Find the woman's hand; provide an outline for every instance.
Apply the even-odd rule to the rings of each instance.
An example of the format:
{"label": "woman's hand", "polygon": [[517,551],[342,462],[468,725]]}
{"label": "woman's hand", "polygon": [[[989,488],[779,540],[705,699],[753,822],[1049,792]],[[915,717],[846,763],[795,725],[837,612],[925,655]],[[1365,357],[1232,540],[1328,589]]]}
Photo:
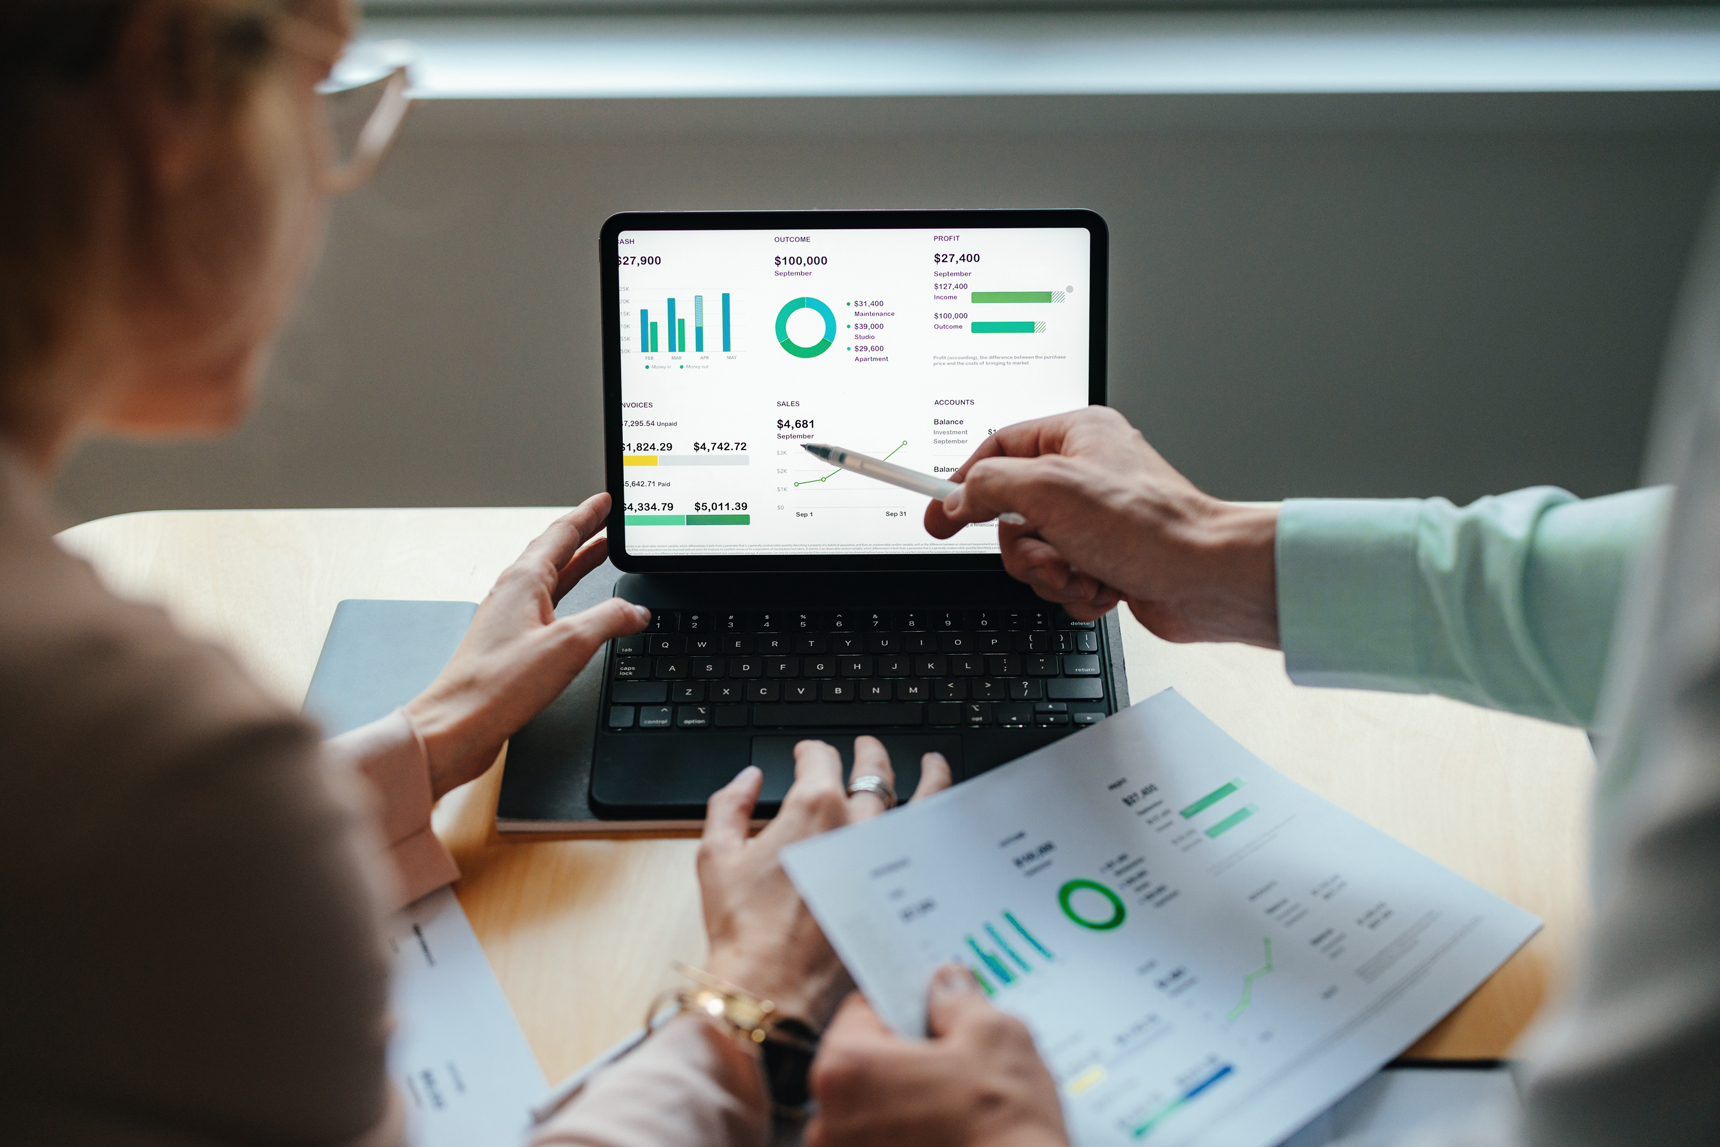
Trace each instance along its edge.
{"label": "woman's hand", "polygon": [[435,798],[481,775],[496,759],[505,741],[560,693],[607,640],[641,631],[650,619],[650,610],[613,598],[576,615],[557,619],[554,605],[589,572],[607,560],[607,538],[594,536],[602,529],[610,509],[610,495],[601,492],[552,524],[501,576],[480,605],[468,631],[446,668],[425,692],[406,706],[408,716],[427,745]]}
{"label": "woman's hand", "polygon": [[968,523],[990,520],[1006,509],[1025,515],[1028,525],[998,525],[999,540],[1006,569],[1047,600],[1061,603],[1074,618],[1096,619],[1123,599],[1146,628],[1171,641],[1237,641],[1270,647],[1278,645],[1275,573],[1276,508],[1230,504],[1204,494],[1165,461],[1119,413],[1096,406],[1004,428],[987,438],[953,476],[961,488],[928,507],[924,524],[933,537],[948,538]]}
{"label": "woman's hand", "polygon": [[[796,778],[774,820],[749,842],[748,827],[762,784],[762,771],[751,766],[711,797],[697,862],[710,951],[705,970],[724,981],[775,1003],[780,1012],[821,1029],[851,985],[846,972],[778,861],[783,846],[884,812],[883,799],[869,791],[848,795],[842,779],[840,755],[828,743],[804,740],[795,746]],[[863,735],[856,738],[852,777],[877,776],[894,787],[894,774],[882,743]],[[928,753],[921,760],[921,777],[914,800],[948,787],[952,779],[948,763],[940,754]]]}
{"label": "woman's hand", "polygon": [[935,974],[928,993],[929,1041],[904,1041],[887,1028],[859,994],[848,999],[826,1033],[809,1077],[818,1112],[804,1135],[807,1147],[1064,1147],[1067,1141],[1057,1090],[1024,1023],[991,1007],[966,969],[949,964]]}

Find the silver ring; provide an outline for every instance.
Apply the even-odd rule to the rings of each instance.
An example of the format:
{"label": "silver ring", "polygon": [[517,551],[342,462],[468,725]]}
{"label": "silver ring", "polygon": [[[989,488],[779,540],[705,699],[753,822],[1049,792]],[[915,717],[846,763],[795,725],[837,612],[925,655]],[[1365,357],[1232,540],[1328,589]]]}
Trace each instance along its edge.
{"label": "silver ring", "polygon": [[880,798],[886,811],[896,807],[898,800],[892,784],[881,777],[873,775],[865,775],[853,779],[846,789],[851,796],[863,792],[869,792]]}

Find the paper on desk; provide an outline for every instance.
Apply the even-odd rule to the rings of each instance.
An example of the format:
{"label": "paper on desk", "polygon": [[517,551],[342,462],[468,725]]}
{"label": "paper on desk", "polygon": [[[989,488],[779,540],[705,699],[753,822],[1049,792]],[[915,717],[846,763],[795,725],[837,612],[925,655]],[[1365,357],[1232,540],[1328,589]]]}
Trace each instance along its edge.
{"label": "paper on desk", "polygon": [[408,1142],[414,1147],[518,1147],[530,1124],[530,1109],[544,1097],[548,1084],[453,891],[443,887],[392,917],[389,936],[394,951],[390,1002],[396,1028],[388,1049],[389,1075],[402,1093],[408,1113]]}
{"label": "paper on desk", "polygon": [[1086,730],[936,797],[784,850],[783,864],[879,1015],[905,1036],[924,1033],[924,989],[935,967],[953,959],[971,966],[1001,1007],[1026,1021],[1059,1086],[1071,1132],[1079,1143],[1207,1144],[1259,1147],[1277,1143],[1376,1071],[1462,1000],[1539,929],[1539,921],[1282,777],[1170,690]]}

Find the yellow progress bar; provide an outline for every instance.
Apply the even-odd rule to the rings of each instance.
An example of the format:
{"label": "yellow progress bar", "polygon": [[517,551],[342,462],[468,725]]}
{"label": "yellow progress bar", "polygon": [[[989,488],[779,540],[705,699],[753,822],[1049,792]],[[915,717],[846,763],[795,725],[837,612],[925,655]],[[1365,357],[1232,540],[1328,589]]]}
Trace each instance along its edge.
{"label": "yellow progress bar", "polygon": [[1108,1073],[1102,1065],[1093,1065],[1070,1082],[1067,1086],[1068,1092],[1072,1095],[1079,1095],[1104,1080]]}
{"label": "yellow progress bar", "polygon": [[658,456],[650,454],[623,455],[623,466],[658,466]]}

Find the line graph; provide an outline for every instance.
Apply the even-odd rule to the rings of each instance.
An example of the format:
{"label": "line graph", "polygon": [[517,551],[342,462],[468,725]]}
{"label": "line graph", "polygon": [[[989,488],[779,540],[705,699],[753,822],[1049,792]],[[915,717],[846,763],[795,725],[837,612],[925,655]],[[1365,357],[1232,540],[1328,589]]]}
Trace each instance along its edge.
{"label": "line graph", "polygon": [[1241,1000],[1227,1017],[1227,1021],[1234,1021],[1248,1008],[1251,1002],[1252,986],[1255,980],[1272,972],[1274,967],[1273,963],[1271,939],[1268,937],[1264,939],[1265,963],[1263,967],[1246,975]]}
{"label": "line graph", "polygon": [[[840,468],[835,468],[820,478],[796,481],[792,484],[796,487],[826,482],[830,478],[844,471]],[[908,444],[907,440],[902,440],[897,447],[891,450],[889,454],[884,455],[882,460],[887,460]]]}

